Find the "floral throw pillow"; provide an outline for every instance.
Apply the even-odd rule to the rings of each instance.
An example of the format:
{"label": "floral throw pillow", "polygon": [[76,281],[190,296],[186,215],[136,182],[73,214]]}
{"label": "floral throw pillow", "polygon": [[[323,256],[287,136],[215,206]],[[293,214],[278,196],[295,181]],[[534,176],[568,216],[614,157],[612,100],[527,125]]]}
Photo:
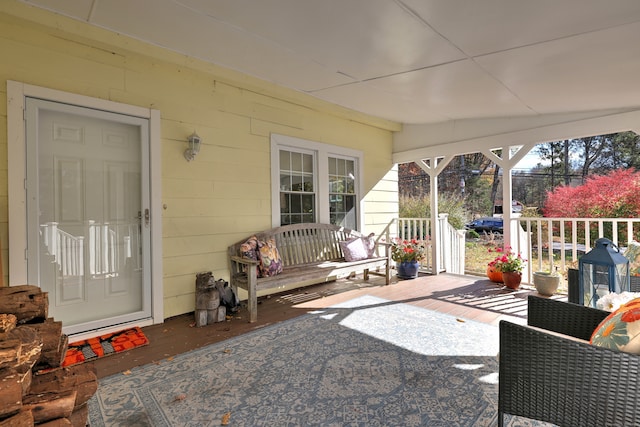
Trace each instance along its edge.
{"label": "floral throw pillow", "polygon": [[267,241],[258,241],[257,245],[258,249],[257,251],[259,264],[258,267],[258,277],[269,277],[277,275],[283,271],[283,263],[278,250],[274,239],[270,239]]}
{"label": "floral throw pillow", "polygon": [[609,315],[601,322],[592,335],[590,342],[594,345],[635,354],[640,354],[640,299],[634,299]]}
{"label": "floral throw pillow", "polygon": [[258,262],[258,255],[257,251],[258,247],[258,240],[256,236],[251,236],[248,240],[241,245],[239,251],[241,257],[253,260]]}

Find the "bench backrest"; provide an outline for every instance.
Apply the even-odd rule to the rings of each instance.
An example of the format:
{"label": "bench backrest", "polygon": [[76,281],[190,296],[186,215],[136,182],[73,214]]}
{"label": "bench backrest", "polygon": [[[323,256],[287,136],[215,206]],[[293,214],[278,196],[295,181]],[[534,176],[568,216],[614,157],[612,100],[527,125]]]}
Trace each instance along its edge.
{"label": "bench backrest", "polygon": [[[341,259],[344,255],[338,242],[354,237],[363,237],[360,232],[331,224],[311,223],[302,223],[283,226],[255,234],[258,239],[265,241],[274,238],[284,266],[294,266]],[[239,255],[239,246],[247,240],[245,239],[229,247],[229,255]]]}

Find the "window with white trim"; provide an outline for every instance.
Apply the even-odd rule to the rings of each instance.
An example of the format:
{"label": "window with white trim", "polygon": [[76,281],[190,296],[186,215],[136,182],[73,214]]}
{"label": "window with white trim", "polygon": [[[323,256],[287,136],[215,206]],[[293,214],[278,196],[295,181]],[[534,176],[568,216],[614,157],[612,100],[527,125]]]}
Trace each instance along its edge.
{"label": "window with white trim", "polygon": [[356,228],[357,208],[355,182],[355,168],[356,160],[345,158],[329,157],[328,162],[329,196],[330,224],[336,224],[343,225],[348,228]]}
{"label": "window with white trim", "polygon": [[362,153],[358,151],[282,135],[272,134],[271,139],[272,187],[272,221],[274,226],[301,223],[317,222],[334,224],[357,230],[361,223],[360,193]]}
{"label": "window with white trim", "polygon": [[279,151],[280,217],[280,225],[315,222],[316,214],[316,209],[315,176],[314,169],[315,159],[313,153],[307,153],[281,149]]}

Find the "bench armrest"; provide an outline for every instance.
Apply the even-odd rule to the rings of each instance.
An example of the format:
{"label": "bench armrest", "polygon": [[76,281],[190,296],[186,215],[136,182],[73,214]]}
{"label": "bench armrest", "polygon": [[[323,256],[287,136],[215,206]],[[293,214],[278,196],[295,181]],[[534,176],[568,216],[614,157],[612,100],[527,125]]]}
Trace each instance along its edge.
{"label": "bench armrest", "polygon": [[231,260],[240,264],[249,265],[258,265],[260,261],[253,260],[246,258],[238,256],[231,256],[230,258]]}

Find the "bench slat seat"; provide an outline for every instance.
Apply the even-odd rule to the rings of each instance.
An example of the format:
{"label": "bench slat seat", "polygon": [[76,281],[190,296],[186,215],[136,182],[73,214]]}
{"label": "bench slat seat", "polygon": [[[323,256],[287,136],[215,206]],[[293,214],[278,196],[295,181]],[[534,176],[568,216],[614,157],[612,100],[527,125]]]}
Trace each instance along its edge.
{"label": "bench slat seat", "polygon": [[[283,273],[269,277],[257,277],[258,262],[243,258],[239,256],[240,247],[248,238],[228,247],[230,274],[230,284],[236,293],[238,287],[248,291],[248,306],[250,317],[249,322],[257,321],[257,290],[299,287],[331,281],[348,276],[357,272],[363,272],[365,281],[371,273],[385,277],[386,284],[390,284],[390,252],[387,244],[377,245],[374,257],[356,261],[345,261],[339,242],[355,237],[364,237],[360,232],[329,224],[310,223],[284,226],[254,234],[261,241],[275,240],[283,265]],[[381,252],[380,247],[384,248]]]}

